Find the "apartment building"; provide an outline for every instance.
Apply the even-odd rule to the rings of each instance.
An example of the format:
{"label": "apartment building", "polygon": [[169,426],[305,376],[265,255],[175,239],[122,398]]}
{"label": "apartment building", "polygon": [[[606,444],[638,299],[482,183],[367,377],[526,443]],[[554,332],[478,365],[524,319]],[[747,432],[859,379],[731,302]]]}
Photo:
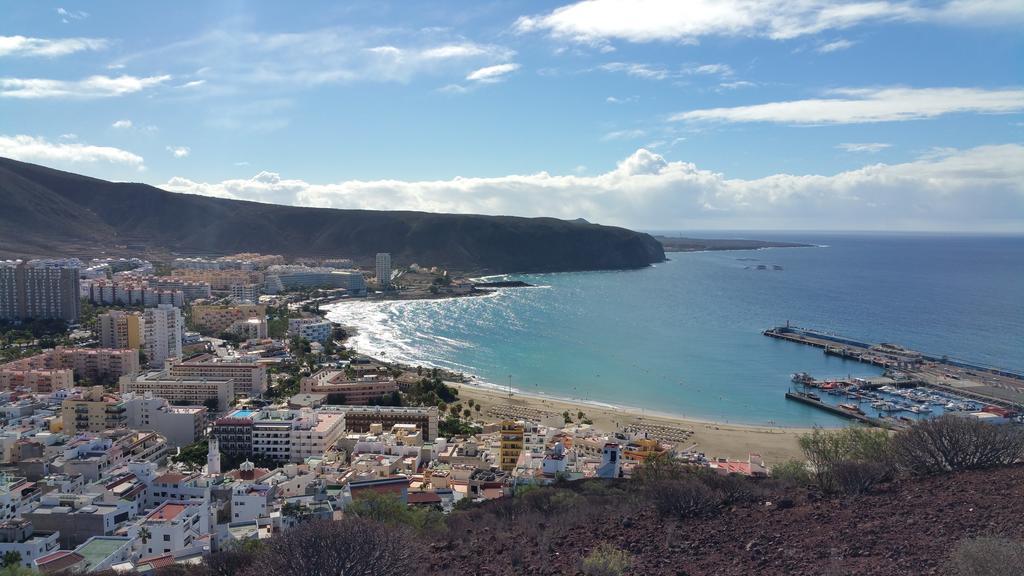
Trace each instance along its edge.
{"label": "apartment building", "polygon": [[14,260],[0,261],[0,319],[8,320],[23,319],[60,319],[70,323],[78,322],[80,311],[80,286],[79,271],[81,264],[76,258],[65,260]]}
{"label": "apartment building", "polygon": [[342,288],[347,290],[349,294],[362,296],[366,294],[366,283],[362,272],[355,270],[340,270],[329,268],[310,267],[294,265],[287,266],[271,266],[267,271],[264,288],[264,293],[273,294],[286,290],[310,288]]}
{"label": "apartment building", "polygon": [[236,322],[243,321],[253,318],[266,318],[266,305],[254,304],[240,304],[238,305],[193,305],[191,311],[191,321],[194,328],[205,334],[217,335],[230,329]]}
{"label": "apartment building", "polygon": [[169,277],[150,276],[145,279],[146,283],[150,288],[182,292],[185,302],[190,302],[197,299],[210,298],[212,294],[210,283],[198,281],[195,282],[184,279]]}
{"label": "apartment building", "polygon": [[127,418],[125,404],[121,399],[114,395],[105,393],[102,386],[94,386],[84,391],[79,392],[63,400],[61,404],[61,416],[64,433],[71,435],[87,432],[98,433],[105,430],[123,428],[127,427]]}
{"label": "apartment building", "polygon": [[238,303],[257,303],[262,292],[263,283],[261,279],[260,283],[237,283],[231,284],[228,290],[231,298]]}
{"label": "apartment building", "polygon": [[63,389],[71,389],[74,385],[74,372],[69,369],[10,369],[0,366],[0,390],[26,389],[36,393],[49,393]]}
{"label": "apartment building", "polygon": [[308,377],[302,378],[300,382],[300,393],[309,394],[342,394],[344,398],[344,403],[352,405],[363,405],[398,391],[398,382],[393,377],[376,374],[371,374],[351,379],[342,370],[327,369],[319,371]]}
{"label": "apartment building", "polygon": [[74,379],[96,382],[107,380],[112,382],[124,375],[139,372],[138,350],[100,348],[92,349],[56,347],[36,355],[0,365],[0,383],[19,383],[32,387],[34,391],[47,392],[68,387],[69,376],[73,374]]}
{"label": "apartment building", "polygon": [[87,280],[83,287],[83,296],[88,298],[93,304],[110,306],[114,305],[154,307],[160,304],[168,304],[178,307],[184,306],[185,300],[184,293],[180,290],[153,288],[144,281],[131,280],[119,281],[109,281],[102,278],[97,280]]}
{"label": "apartment building", "polygon": [[187,379],[230,379],[234,381],[234,394],[251,397],[261,395],[266,391],[268,382],[267,366],[253,362],[234,362],[224,361],[215,355],[205,354],[184,361],[172,362],[168,365],[169,376]]}
{"label": "apartment building", "polygon": [[120,393],[131,392],[140,395],[151,394],[152,396],[164,398],[173,403],[178,402],[193,406],[205,405],[206,402],[215,400],[219,409],[226,409],[235,397],[235,380],[228,378],[187,378],[171,376],[167,371],[152,371],[138,375],[126,376],[120,379]]}
{"label": "apartment building", "polygon": [[312,317],[310,318],[292,318],[288,320],[288,328],[289,336],[297,336],[312,342],[326,343],[333,337],[333,323],[320,317]]}
{"label": "apartment building", "polygon": [[413,424],[422,433],[425,441],[433,441],[438,435],[439,412],[436,406],[423,407],[351,406],[325,406],[317,412],[322,413],[341,413],[345,420],[345,431],[361,433],[370,431],[374,424],[379,424],[382,429],[391,429],[397,424]]}
{"label": "apartment building", "polygon": [[309,457],[322,457],[338,440],[344,432],[344,416],[336,412],[320,412],[309,409],[297,410],[237,410],[218,420],[213,425],[211,434],[217,439],[221,450],[225,453],[239,457],[263,456],[282,462],[302,462]]}
{"label": "apartment building", "polygon": [[375,259],[375,269],[378,288],[381,290],[386,290],[390,288],[391,284],[392,268],[391,257],[390,253],[377,253]]}
{"label": "apartment building", "polygon": [[151,394],[139,395],[128,393],[121,396],[127,426],[132,429],[154,431],[165,437],[169,445],[177,447],[188,445],[205,436],[208,409],[204,406],[174,406],[165,398],[156,397]]}
{"label": "apartment building", "polygon": [[143,554],[148,555],[171,553],[186,554],[190,552],[202,552],[202,546],[206,546],[210,530],[210,516],[208,503],[201,500],[188,500],[186,501],[169,501],[162,504],[147,516],[141,525],[151,535],[143,545]]}
{"label": "apartment building", "polygon": [[512,472],[516,467],[519,457],[523,450],[524,444],[524,426],[523,422],[507,420],[503,420],[500,425],[500,430],[499,469],[505,472]]}
{"label": "apartment building", "polygon": [[182,355],[182,335],[184,330],[183,321],[180,309],[167,304],[161,304],[156,307],[145,309],[143,326],[144,338],[144,348],[149,367],[160,367],[169,359],[180,359]]}
{"label": "apartment building", "polygon": [[142,314],[119,311],[113,311],[97,315],[100,346],[104,348],[137,350],[143,347],[144,341],[144,328],[145,320]]}
{"label": "apartment building", "polygon": [[204,283],[208,283],[213,291],[223,291],[230,290],[233,285],[262,285],[264,281],[264,273],[252,270],[191,270],[187,269],[181,270],[175,269],[172,274],[175,278],[185,281]]}

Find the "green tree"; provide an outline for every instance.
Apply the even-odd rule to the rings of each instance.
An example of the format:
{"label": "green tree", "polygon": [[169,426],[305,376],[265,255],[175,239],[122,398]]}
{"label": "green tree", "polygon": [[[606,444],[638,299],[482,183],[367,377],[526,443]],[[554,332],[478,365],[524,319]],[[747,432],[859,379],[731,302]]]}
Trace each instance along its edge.
{"label": "green tree", "polygon": [[5,568],[18,565],[22,562],[22,556],[20,552],[16,551],[9,551],[4,553],[2,559],[2,566]]}

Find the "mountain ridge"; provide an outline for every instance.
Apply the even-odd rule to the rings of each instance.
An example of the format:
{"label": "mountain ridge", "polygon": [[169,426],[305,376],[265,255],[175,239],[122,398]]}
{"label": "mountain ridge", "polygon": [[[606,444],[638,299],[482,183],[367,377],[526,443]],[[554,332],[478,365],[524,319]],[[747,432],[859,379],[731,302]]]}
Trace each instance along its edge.
{"label": "mountain ridge", "polygon": [[665,259],[662,247],[652,236],[622,228],[548,218],[299,207],[169,192],[147,184],[112,182],[0,157],[0,202],[6,208],[0,212],[0,256],[53,256],[61,254],[130,253],[129,245],[143,245],[146,254],[224,254],[249,251],[308,257],[350,257],[359,262],[369,262],[376,252],[391,252],[396,262],[443,266],[455,270],[492,273],[569,271],[640,268]]}

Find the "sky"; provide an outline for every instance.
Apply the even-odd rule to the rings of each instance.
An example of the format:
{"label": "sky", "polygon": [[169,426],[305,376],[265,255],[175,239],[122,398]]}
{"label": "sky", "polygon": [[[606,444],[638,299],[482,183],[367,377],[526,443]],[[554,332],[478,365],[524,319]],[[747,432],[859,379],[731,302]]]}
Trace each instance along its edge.
{"label": "sky", "polygon": [[771,0],[591,0],[573,3],[537,2],[144,2],[0,0],[0,155],[111,180],[144,182],[172,191],[295,205],[576,218],[645,230],[866,230],[1024,233],[1024,0],[873,1]]}

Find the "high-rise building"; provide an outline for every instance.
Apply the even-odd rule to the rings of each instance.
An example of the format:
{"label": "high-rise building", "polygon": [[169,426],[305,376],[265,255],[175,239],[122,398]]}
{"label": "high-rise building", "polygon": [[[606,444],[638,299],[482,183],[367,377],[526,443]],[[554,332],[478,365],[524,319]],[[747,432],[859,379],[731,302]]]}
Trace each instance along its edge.
{"label": "high-rise building", "polygon": [[100,345],[102,348],[123,349],[140,349],[144,342],[144,329],[145,321],[143,315],[136,313],[129,313],[121,311],[113,311],[97,316]]}
{"label": "high-rise building", "polygon": [[391,261],[391,257],[390,253],[376,253],[376,275],[379,289],[386,290],[390,287],[391,283],[392,268]]}
{"label": "high-rise building", "polygon": [[80,285],[79,274],[80,262],[74,258],[66,260],[33,260],[26,262],[18,260],[0,262],[0,319],[61,319],[71,323],[78,322],[80,311]]}
{"label": "high-rise building", "polygon": [[509,472],[513,471],[516,466],[524,444],[524,426],[522,422],[505,420],[501,422],[500,429],[499,467],[502,471]]}
{"label": "high-rise building", "polygon": [[182,355],[182,344],[183,322],[180,309],[168,304],[161,304],[154,308],[145,309],[143,330],[144,336],[144,348],[149,366],[156,367],[162,367],[167,359],[180,359]]}

